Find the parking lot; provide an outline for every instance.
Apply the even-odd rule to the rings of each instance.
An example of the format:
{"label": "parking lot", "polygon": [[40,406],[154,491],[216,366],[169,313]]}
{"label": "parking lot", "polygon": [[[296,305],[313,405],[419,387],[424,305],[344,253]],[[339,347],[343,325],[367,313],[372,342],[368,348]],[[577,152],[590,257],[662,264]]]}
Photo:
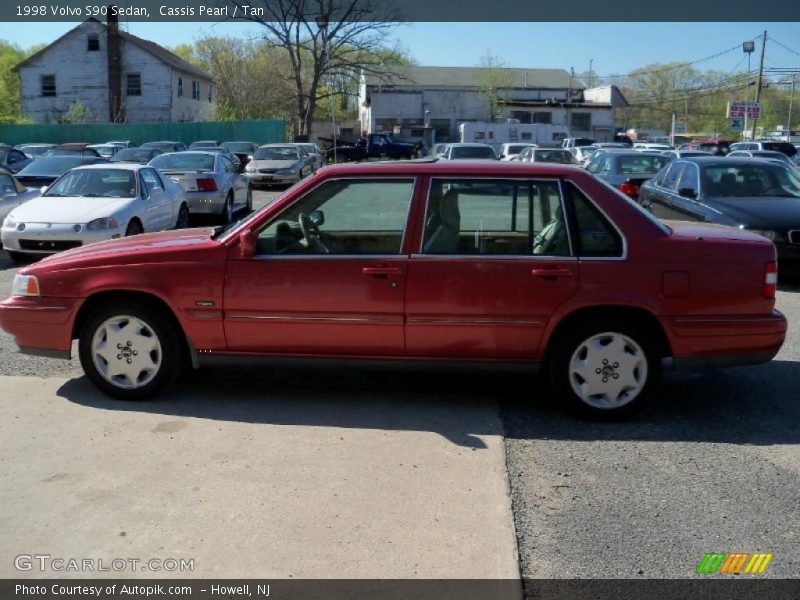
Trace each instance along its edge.
{"label": "parking lot", "polygon": [[[800,571],[800,520],[797,509],[800,490],[800,430],[797,426],[800,349],[800,281],[783,281],[776,305],[789,318],[789,337],[777,359],[763,366],[665,374],[654,405],[625,423],[580,422],[558,410],[529,373],[404,367],[297,364],[208,369],[191,374],[160,401],[125,403],[104,398],[83,377],[78,363],[18,355],[10,335],[0,332],[0,495],[0,576],[42,576],[15,570],[14,557],[25,552],[70,558],[194,558],[192,577],[341,577],[548,578],[690,578],[706,551],[774,553],[765,577],[796,577]],[[6,295],[16,268],[0,253],[0,292]],[[278,190],[255,192],[255,208],[273,200]]]}

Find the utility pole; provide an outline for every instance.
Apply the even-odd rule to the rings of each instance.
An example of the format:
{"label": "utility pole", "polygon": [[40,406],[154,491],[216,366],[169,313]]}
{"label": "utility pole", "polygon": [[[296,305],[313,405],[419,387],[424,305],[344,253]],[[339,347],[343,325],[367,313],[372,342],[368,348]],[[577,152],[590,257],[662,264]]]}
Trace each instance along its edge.
{"label": "utility pole", "polygon": [[[765,51],[767,36],[767,31],[764,30],[762,40],[762,48],[761,52],[759,74],[758,78],[755,103],[758,105],[760,101],[761,94],[763,83],[763,76],[765,55]],[[753,119],[751,136],[751,140],[755,140],[755,135],[758,119]]]}
{"label": "utility pole", "polygon": [[796,74],[792,74],[791,89],[788,109],[787,124],[787,141],[791,141],[791,135],[792,127],[791,129],[792,119],[793,99],[795,90],[796,80]]}
{"label": "utility pole", "polygon": [[589,59],[589,88],[593,87],[593,81],[594,77],[593,72],[593,59]]}

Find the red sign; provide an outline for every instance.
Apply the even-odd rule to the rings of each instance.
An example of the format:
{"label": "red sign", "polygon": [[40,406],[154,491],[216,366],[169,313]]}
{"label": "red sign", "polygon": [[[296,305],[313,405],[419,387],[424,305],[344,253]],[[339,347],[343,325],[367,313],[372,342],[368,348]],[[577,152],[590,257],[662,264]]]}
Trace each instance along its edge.
{"label": "red sign", "polygon": [[738,118],[759,119],[761,115],[761,104],[753,102],[729,102],[727,108],[727,118]]}

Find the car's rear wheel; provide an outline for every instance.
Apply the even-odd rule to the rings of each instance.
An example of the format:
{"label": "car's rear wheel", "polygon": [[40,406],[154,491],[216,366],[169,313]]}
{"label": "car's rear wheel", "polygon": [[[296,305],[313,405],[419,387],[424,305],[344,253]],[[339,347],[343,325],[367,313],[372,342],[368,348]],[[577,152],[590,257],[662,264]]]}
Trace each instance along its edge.
{"label": "car's rear wheel", "polygon": [[162,313],[148,306],[134,303],[119,303],[106,307],[100,307],[86,319],[79,336],[79,355],[81,364],[87,376],[101,391],[115,398],[133,400],[149,397],[157,391],[168,387],[177,379],[181,366],[182,350],[179,345],[180,334]]}
{"label": "car's rear wheel", "polygon": [[232,193],[229,193],[226,199],[225,204],[223,208],[222,215],[223,224],[227,225],[231,223],[233,219],[233,197]]}
{"label": "car's rear wheel", "polygon": [[246,207],[246,211],[248,214],[252,212],[253,208],[253,200],[252,187],[248,186],[247,192]]}
{"label": "car's rear wheel", "polygon": [[660,374],[660,361],[653,340],[647,329],[634,322],[625,322],[614,318],[582,324],[567,331],[555,348],[550,365],[550,375],[553,389],[568,408],[582,416],[595,419],[612,419],[624,417],[641,408],[648,400],[650,391]]}
{"label": "car's rear wheel", "polygon": [[190,216],[188,208],[185,204],[182,204],[179,211],[175,228],[178,229],[188,228],[190,224]]}

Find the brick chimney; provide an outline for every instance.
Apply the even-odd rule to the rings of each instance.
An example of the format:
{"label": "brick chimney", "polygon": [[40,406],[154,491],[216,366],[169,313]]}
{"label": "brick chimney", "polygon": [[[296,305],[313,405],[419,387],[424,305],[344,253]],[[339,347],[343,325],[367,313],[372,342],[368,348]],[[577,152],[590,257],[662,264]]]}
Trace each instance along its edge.
{"label": "brick chimney", "polygon": [[122,78],[121,55],[121,42],[119,34],[119,28],[118,15],[112,10],[113,6],[109,4],[107,14],[107,59],[108,73],[109,115],[111,123],[124,122],[125,118],[122,103]]}

